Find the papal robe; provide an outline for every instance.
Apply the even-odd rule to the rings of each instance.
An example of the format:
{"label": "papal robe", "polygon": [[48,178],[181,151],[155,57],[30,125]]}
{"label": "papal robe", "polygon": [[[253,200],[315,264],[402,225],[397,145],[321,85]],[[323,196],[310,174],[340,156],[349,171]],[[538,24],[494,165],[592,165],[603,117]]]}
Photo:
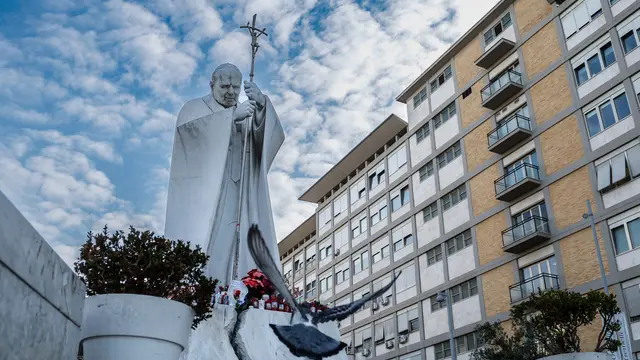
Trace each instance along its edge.
{"label": "papal robe", "polygon": [[270,200],[267,175],[277,153],[284,141],[284,131],[269,98],[261,111],[256,110],[254,117],[244,120],[250,122],[250,126],[245,164],[244,187],[240,189],[244,135],[244,127],[233,122],[233,108],[225,108],[210,95],[191,100],[182,107],[177,120],[171,165],[165,228],[165,237],[175,240],[191,241],[192,247],[199,245],[210,257],[206,273],[223,284],[230,284],[233,279],[233,273],[239,191],[243,190],[240,224],[240,238],[238,264],[238,279],[256,266],[248,250],[247,235],[249,226],[254,223],[258,225],[268,245],[275,262],[279,265],[279,256]]}

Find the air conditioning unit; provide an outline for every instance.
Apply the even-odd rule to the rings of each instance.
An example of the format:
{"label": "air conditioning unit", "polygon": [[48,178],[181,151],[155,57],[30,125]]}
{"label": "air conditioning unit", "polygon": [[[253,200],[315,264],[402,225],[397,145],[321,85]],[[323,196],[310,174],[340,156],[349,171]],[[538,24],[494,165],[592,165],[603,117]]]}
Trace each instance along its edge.
{"label": "air conditioning unit", "polygon": [[386,341],[385,344],[386,349],[392,349],[394,346],[394,340],[392,339],[390,339]]}
{"label": "air conditioning unit", "polygon": [[365,357],[369,357],[371,354],[371,350],[368,348],[363,348],[362,355]]}
{"label": "air conditioning unit", "polygon": [[349,355],[355,355],[354,348],[352,346],[348,346],[346,349],[346,354]]}
{"label": "air conditioning unit", "polygon": [[382,305],[385,306],[389,305],[390,301],[388,297],[384,297],[381,302]]}
{"label": "air conditioning unit", "polygon": [[379,305],[377,301],[374,301],[372,304],[372,310],[375,311],[379,310]]}
{"label": "air conditioning unit", "polygon": [[334,253],[334,257],[335,255],[336,257],[340,255],[340,249],[336,249]]}
{"label": "air conditioning unit", "polygon": [[408,339],[408,334],[400,334],[399,337],[399,342],[400,344],[404,344],[407,343]]}

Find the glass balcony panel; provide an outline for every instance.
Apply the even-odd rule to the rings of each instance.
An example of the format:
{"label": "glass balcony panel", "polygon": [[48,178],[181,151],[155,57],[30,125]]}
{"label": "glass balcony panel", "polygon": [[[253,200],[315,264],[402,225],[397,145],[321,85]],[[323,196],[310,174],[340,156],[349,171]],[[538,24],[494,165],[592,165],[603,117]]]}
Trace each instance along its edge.
{"label": "glass balcony panel", "polygon": [[[488,145],[491,151],[501,153],[507,150],[517,143],[518,143],[531,134],[531,120],[517,113],[499,122],[494,130],[487,135],[488,141]],[[493,148],[498,142],[502,142]]]}
{"label": "glass balcony panel", "polygon": [[511,82],[522,85],[522,75],[519,73],[512,70],[508,70],[497,78],[496,78],[487,86],[481,91],[481,96],[483,102],[490,98],[490,97],[494,95],[501,89],[507,85]]}
{"label": "glass balcony panel", "polygon": [[554,289],[559,289],[559,279],[558,275],[547,273],[540,273],[519,283],[510,286],[511,303],[523,300],[536,293]]}
{"label": "glass balcony panel", "polygon": [[496,194],[500,194],[524,180],[528,178],[540,180],[539,173],[539,168],[533,164],[524,163],[519,165],[515,168],[510,171],[494,182]]}

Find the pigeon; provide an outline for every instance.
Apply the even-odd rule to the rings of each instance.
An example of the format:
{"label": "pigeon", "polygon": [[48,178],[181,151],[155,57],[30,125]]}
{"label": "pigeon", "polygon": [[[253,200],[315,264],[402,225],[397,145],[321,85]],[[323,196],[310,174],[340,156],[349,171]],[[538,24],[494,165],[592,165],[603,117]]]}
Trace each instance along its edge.
{"label": "pigeon", "polygon": [[297,357],[305,357],[317,360],[336,355],[348,345],[343,342],[335,339],[323,333],[317,328],[318,324],[334,321],[341,321],[358,310],[367,302],[383,295],[394,284],[401,272],[387,285],[371,294],[349,304],[341,305],[316,313],[311,313],[309,308],[297,303],[286,285],[285,281],[273,259],[257,225],[253,223],[248,232],[248,247],[252,257],[257,266],[270,281],[277,292],[284,297],[288,304],[292,304],[293,312],[289,325],[280,325],[270,324],[271,328],[279,340],[286,345],[290,352]]}

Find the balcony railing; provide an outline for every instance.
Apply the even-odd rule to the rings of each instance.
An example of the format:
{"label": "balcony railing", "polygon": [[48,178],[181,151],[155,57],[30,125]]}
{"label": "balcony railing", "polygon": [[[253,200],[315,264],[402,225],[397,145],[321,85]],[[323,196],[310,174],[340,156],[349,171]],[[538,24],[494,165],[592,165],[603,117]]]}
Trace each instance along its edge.
{"label": "balcony railing", "polygon": [[522,75],[515,71],[509,69],[481,90],[482,105],[490,109],[495,110],[505,101],[517,93],[523,87]]}
{"label": "balcony railing", "polygon": [[549,238],[549,228],[548,219],[537,216],[532,216],[532,217],[524,220],[516,224],[510,228],[502,231],[503,244],[506,251],[517,253],[530,247],[541,241]]}
{"label": "balcony railing", "polygon": [[505,120],[501,121],[500,125],[495,129],[487,134],[488,144],[489,150],[498,153],[502,153],[506,151],[516,144],[520,142],[531,135],[531,123],[530,119],[519,114],[514,114]]}
{"label": "balcony railing", "polygon": [[494,183],[496,194],[496,199],[504,201],[510,201],[530,190],[540,185],[540,178],[539,169],[537,166],[527,163],[522,163],[498,179],[494,181]]}
{"label": "balcony railing", "polygon": [[512,285],[509,287],[511,302],[514,303],[527,298],[533,294],[542,291],[555,289],[559,289],[559,279],[558,275],[546,273],[541,273],[519,283]]}

